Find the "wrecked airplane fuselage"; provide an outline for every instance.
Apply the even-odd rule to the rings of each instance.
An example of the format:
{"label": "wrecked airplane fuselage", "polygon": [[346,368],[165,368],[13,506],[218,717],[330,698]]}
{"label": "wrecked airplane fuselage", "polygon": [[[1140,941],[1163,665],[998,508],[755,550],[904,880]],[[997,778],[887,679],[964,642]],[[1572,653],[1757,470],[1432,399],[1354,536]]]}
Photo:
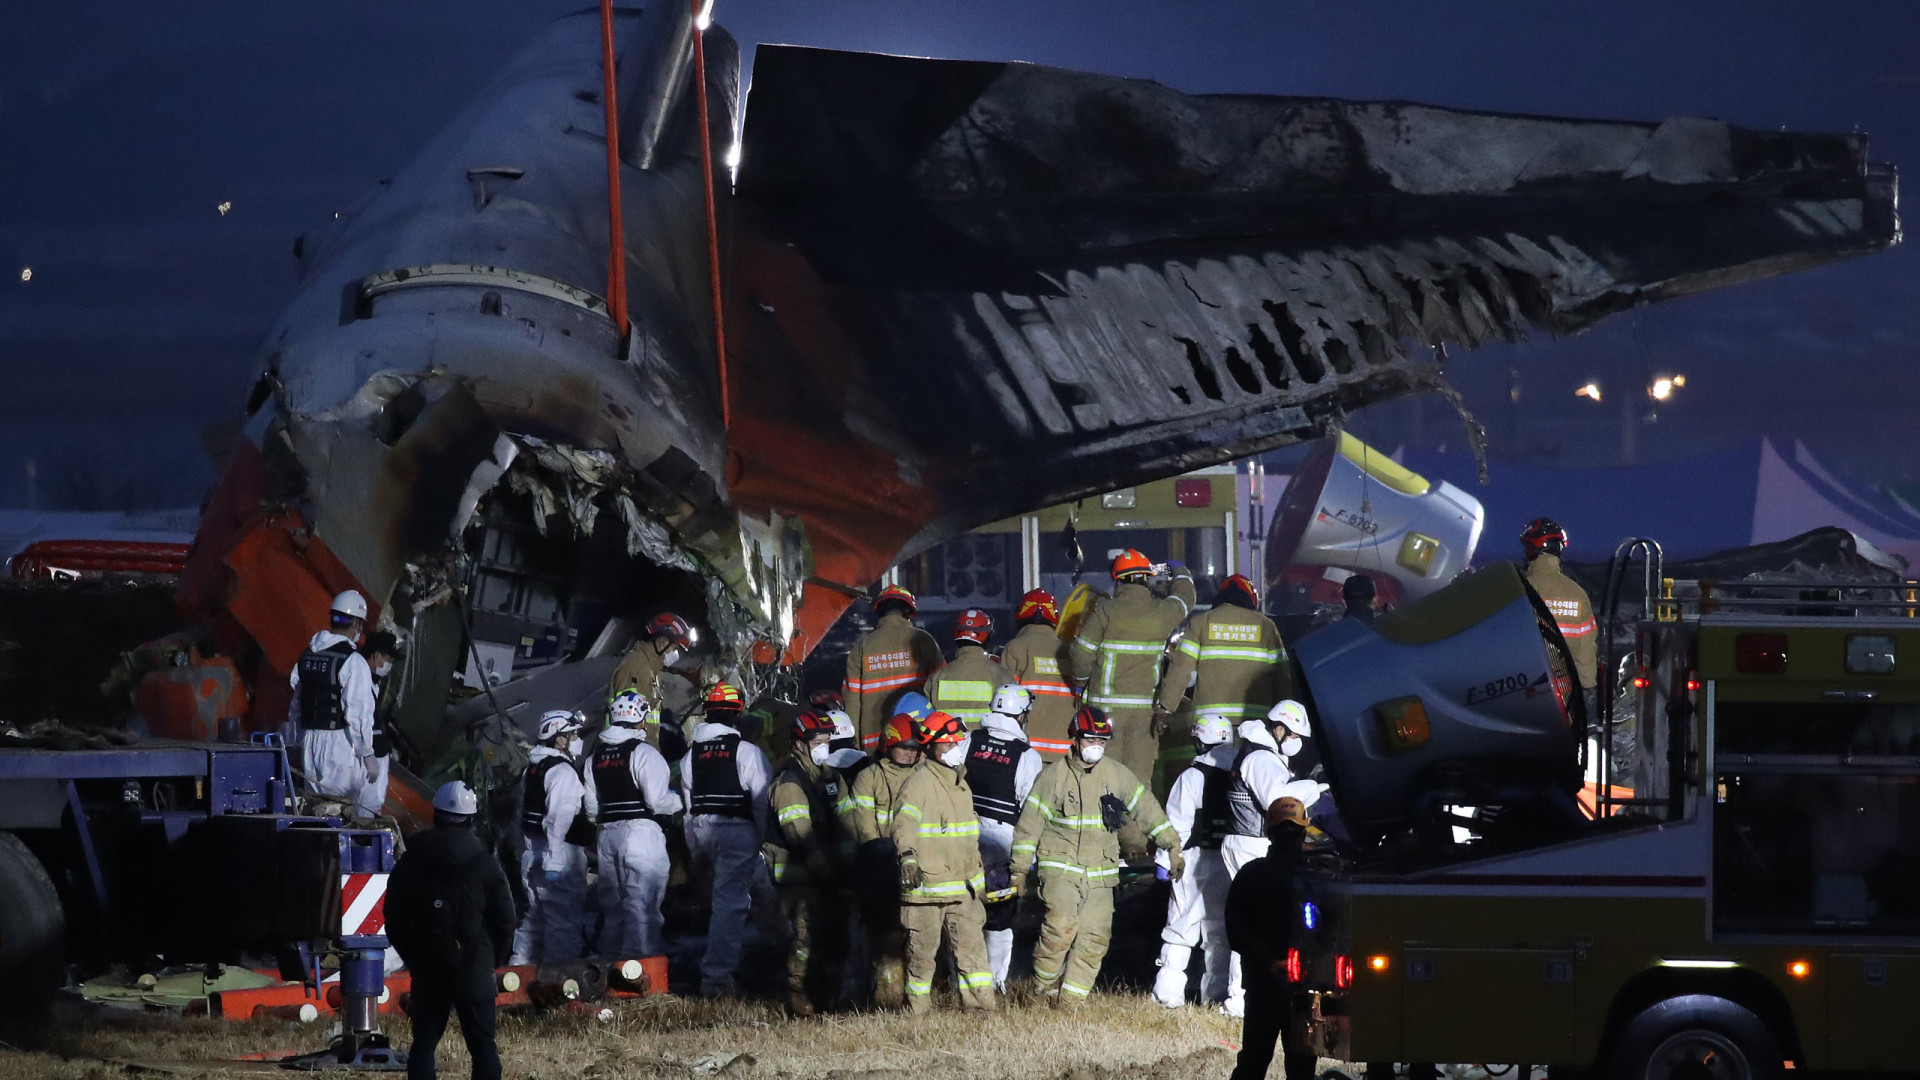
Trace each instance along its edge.
{"label": "wrecked airplane fuselage", "polygon": [[[698,124],[731,147],[738,52],[721,31],[706,32],[709,119],[698,116],[687,11],[664,4],[617,15],[629,333],[614,325],[601,294],[609,248],[598,26],[590,13],[556,21],[392,183],[300,246],[306,283],[269,338],[244,445],[215,496],[182,596],[275,672],[312,627],[296,601],[345,580],[363,587],[402,626],[441,625],[423,687],[464,668],[535,663],[619,647],[608,620],[673,607],[710,629],[724,667],[806,654],[855,595],[900,557],[986,521],[1319,435],[1364,404],[1439,385],[1439,348],[1514,336],[1531,326],[1563,334],[1635,305],[1882,249],[1898,240],[1892,170],[1867,164],[1860,136],[1758,134],[1703,120],[1626,124],[1473,114],[1394,103],[1181,94],[1156,84],[1045,68],[762,47],[744,126],[737,186],[702,168]],[[703,184],[717,186],[726,356],[717,357]],[[306,592],[268,580],[297,570],[315,581]]]}

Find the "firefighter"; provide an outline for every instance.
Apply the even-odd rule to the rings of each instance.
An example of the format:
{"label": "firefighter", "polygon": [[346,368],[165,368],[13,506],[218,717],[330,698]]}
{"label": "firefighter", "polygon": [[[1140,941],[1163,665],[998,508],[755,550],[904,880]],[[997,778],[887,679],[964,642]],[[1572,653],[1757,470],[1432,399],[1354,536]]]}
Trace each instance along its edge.
{"label": "firefighter", "polygon": [[661,821],[682,809],[679,797],[671,788],[669,763],[647,737],[658,732],[659,719],[638,689],[628,689],[615,696],[609,706],[609,727],[601,733],[585,773],[584,807],[601,828],[598,840],[598,885],[603,916],[599,954],[624,959],[661,956],[662,903],[671,867]]}
{"label": "firefighter", "polygon": [[1109,945],[1120,848],[1117,832],[1129,820],[1153,842],[1169,852],[1169,875],[1178,882],[1185,866],[1177,836],[1157,800],[1126,766],[1105,755],[1115,729],[1097,707],[1085,706],[1077,712],[1070,729],[1073,747],[1068,756],[1046,766],[1030,793],[1017,824],[1013,848],[1015,892],[1023,891],[1030,868],[1036,864],[1045,917],[1034,959],[1035,978],[1040,991],[1070,1005],[1086,1001]]}
{"label": "firefighter", "polygon": [[[1248,864],[1230,886],[1226,908],[1226,930],[1248,984],[1242,1044],[1231,1080],[1264,1080],[1291,1006],[1294,988],[1287,962],[1295,919],[1274,917],[1274,913],[1296,910],[1294,876],[1301,864],[1307,821],[1305,808],[1294,798],[1278,798],[1263,812],[1271,853]],[[1318,1058],[1311,1050],[1288,1048],[1283,1058],[1286,1080],[1314,1080]]]}
{"label": "firefighter", "polygon": [[799,712],[791,723],[789,754],[772,777],[768,807],[772,822],[769,846],[782,907],[791,928],[788,958],[788,1005],[794,1016],[807,1017],[830,1005],[839,985],[839,967],[847,949],[845,912],[838,903],[839,885],[847,868],[846,838],[841,825],[843,779],[828,763],[835,722],[827,713],[811,708]]}
{"label": "firefighter", "polygon": [[386,631],[377,631],[367,636],[361,652],[370,670],[375,707],[370,744],[374,759],[374,770],[356,798],[356,808],[363,817],[374,817],[383,813],[387,794],[392,743],[387,731],[386,715],[379,705],[386,679],[390,675],[399,651],[396,635]]}
{"label": "firefighter", "polygon": [[1342,583],[1343,619],[1355,619],[1371,625],[1376,615],[1377,587],[1370,575],[1356,573],[1349,576]]}
{"label": "firefighter", "polygon": [[984,650],[994,628],[990,616],[980,608],[968,608],[956,616],[954,657],[928,676],[924,692],[936,710],[948,713],[970,726],[977,726],[989,711],[996,689],[1015,680],[996,659]]}
{"label": "firefighter", "polygon": [[1230,996],[1231,954],[1224,931],[1225,896],[1230,880],[1220,849],[1229,829],[1227,799],[1236,753],[1233,724],[1227,715],[1206,711],[1196,717],[1191,732],[1197,755],[1173,783],[1165,808],[1187,856],[1187,871],[1172,887],[1152,997],[1166,1008],[1178,1008],[1186,1005],[1187,971],[1194,946],[1204,946],[1203,1001],[1225,1002]]}
{"label": "firefighter", "polygon": [[891,584],[876,597],[873,608],[877,621],[873,629],[864,634],[848,654],[843,693],[845,707],[860,732],[863,749],[873,750],[879,745],[882,726],[897,712],[901,694],[921,690],[928,675],[942,664],[943,654],[934,638],[911,622],[917,605],[910,591]]}
{"label": "firefighter", "polygon": [[902,712],[889,720],[883,732],[883,754],[850,782],[851,799],[847,814],[849,831],[856,845],[855,878],[873,971],[873,991],[876,1008],[897,1009],[905,1004],[905,932],[901,924],[898,882],[898,862],[891,835],[891,822],[906,784],[922,761],[921,733],[914,717]]}
{"label": "firefighter", "polygon": [[372,675],[366,659],[356,651],[369,609],[362,594],[351,590],[339,593],[330,604],[329,629],[316,632],[290,675],[292,694],[288,723],[303,749],[303,770],[309,792],[319,797],[357,803],[365,786],[379,781],[383,773],[373,747],[375,700]]}
{"label": "firefighter", "polygon": [[[839,707],[837,693],[829,706],[815,703],[815,708],[823,712],[833,723],[833,732],[829,747],[828,765],[840,772],[850,798],[850,784],[857,774],[876,760],[862,749],[856,726],[849,715]],[[850,802],[842,802],[842,812],[850,807]]]}
{"label": "firefighter", "polygon": [[964,1009],[982,1011],[994,1008],[994,982],[985,949],[983,897],[985,886],[979,847],[980,828],[971,790],[959,770],[966,755],[966,729],[958,719],[936,710],[920,726],[926,758],[906,783],[890,825],[890,834],[898,854],[901,919],[906,932],[906,997],[910,1011],[920,1015],[930,1011],[933,974],[943,939],[954,960],[956,984]]}
{"label": "firefighter", "polygon": [[764,752],[743,738],[738,726],[745,702],[739,688],[723,681],[710,689],[706,697],[704,720],[692,729],[692,744],[680,764],[681,795],[688,812],[685,829],[690,856],[711,867],[713,884],[706,950],[700,964],[702,996],[732,996],[736,991],[735,977],[755,887],[765,872],[760,843],[765,833],[769,766]]}
{"label": "firefighter", "polygon": [[582,719],[572,711],[550,711],[543,715],[537,730],[539,744],[531,751],[522,795],[522,827],[525,840],[521,866],[529,906],[514,939],[513,964],[539,963],[581,957],[589,952],[585,926],[586,850],[578,843],[568,842],[584,804],[584,785],[574,763],[582,751]]}
{"label": "firefighter", "polygon": [[663,704],[659,683],[660,673],[675,666],[693,647],[698,636],[685,619],[670,612],[662,612],[649,620],[642,632],[641,639],[630,648],[616,668],[610,680],[608,692],[610,699],[629,689],[637,689],[656,715],[662,715]]}
{"label": "firefighter", "polygon": [[1597,629],[1589,596],[1584,589],[1565,574],[1561,567],[1561,558],[1568,545],[1568,534],[1558,523],[1549,518],[1536,518],[1523,529],[1521,540],[1527,562],[1525,577],[1552,614],[1566,643],[1581,689],[1590,690],[1596,686]]}
{"label": "firefighter", "polygon": [[1002,668],[1033,695],[1033,704],[1025,725],[1031,746],[1048,761],[1064,756],[1070,748],[1068,729],[1078,704],[1071,678],[1070,646],[1057,633],[1059,614],[1054,596],[1038,588],[1024,595],[1015,614],[1018,631],[1001,653]]}
{"label": "firefighter", "polygon": [[1115,558],[1110,569],[1115,584],[1112,597],[1098,600],[1081,627],[1071,650],[1074,683],[1084,688],[1084,703],[1100,708],[1113,729],[1111,754],[1135,776],[1150,778],[1158,753],[1158,743],[1151,730],[1163,661],[1169,639],[1186,618],[1196,599],[1191,575],[1184,565],[1173,561],[1165,565],[1171,579],[1169,595],[1157,595],[1147,587],[1156,570],[1140,551],[1128,549]]}
{"label": "firefighter", "polygon": [[1273,622],[1260,612],[1259,592],[1249,579],[1236,573],[1222,583],[1209,610],[1192,616],[1177,646],[1172,651],[1160,689],[1160,728],[1179,706],[1191,680],[1194,712],[1229,717],[1233,722],[1265,716],[1275,703],[1290,696],[1291,678],[1285,647]]}
{"label": "firefighter", "polygon": [[1012,955],[1013,925],[1017,896],[1012,887],[1011,852],[1015,827],[1021,810],[1044,763],[1025,737],[1024,721],[1032,706],[1032,695],[1023,687],[1011,683],[996,690],[983,724],[968,737],[964,774],[980,824],[980,852],[986,883],[984,896],[987,952],[996,989],[1005,993]]}

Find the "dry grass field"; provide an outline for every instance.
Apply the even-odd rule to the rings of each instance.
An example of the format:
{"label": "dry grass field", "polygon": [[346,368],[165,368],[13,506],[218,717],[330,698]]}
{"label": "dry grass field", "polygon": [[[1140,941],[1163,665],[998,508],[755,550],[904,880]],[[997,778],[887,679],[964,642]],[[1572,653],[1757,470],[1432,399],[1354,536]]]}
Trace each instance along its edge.
{"label": "dry grass field", "polygon": [[[1142,996],[1100,994],[1084,1007],[1066,1011],[1015,1002],[982,1019],[947,1008],[922,1021],[900,1014],[853,1013],[793,1021],[771,1004],[658,998],[605,1002],[612,1019],[567,1012],[503,1014],[500,1042],[509,1080],[701,1080],[706,1077],[745,1080],[832,1078],[836,1080],[1175,1080],[1227,1076],[1238,1040],[1239,1022],[1195,1008],[1169,1012]],[[218,1077],[283,1073],[262,1061],[319,1047],[325,1036],[324,1024],[162,1020],[135,1016],[72,1021],[39,1034],[37,1047],[0,1049],[0,1080],[104,1080],[127,1076]],[[441,1076],[464,1078],[469,1062],[455,1033],[438,1055]],[[383,1022],[400,1046],[409,1038],[406,1020],[396,1016]]]}

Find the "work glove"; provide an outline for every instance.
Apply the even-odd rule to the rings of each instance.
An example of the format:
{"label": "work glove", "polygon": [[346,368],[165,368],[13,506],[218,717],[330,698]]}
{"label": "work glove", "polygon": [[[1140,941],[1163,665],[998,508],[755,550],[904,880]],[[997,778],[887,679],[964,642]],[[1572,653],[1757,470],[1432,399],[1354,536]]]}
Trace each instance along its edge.
{"label": "work glove", "polygon": [[900,882],[902,892],[911,892],[924,884],[925,878],[924,872],[915,860],[905,858],[900,865]]}
{"label": "work glove", "polygon": [[1012,872],[1010,880],[1010,886],[1015,897],[1022,895],[1026,892],[1028,873],[1024,869]]}
{"label": "work glove", "polygon": [[1167,848],[1169,876],[1171,881],[1178,882],[1183,878],[1185,866],[1184,854],[1178,846]]}
{"label": "work glove", "polygon": [[550,885],[556,884],[560,882],[563,876],[563,871],[550,869],[544,871],[543,877],[546,883]]}
{"label": "work glove", "polygon": [[373,755],[360,759],[363,769],[365,779],[368,784],[378,783],[378,758]]}
{"label": "work glove", "polygon": [[1168,729],[1172,714],[1163,708],[1155,706],[1150,722],[1150,736],[1156,740],[1160,739]]}

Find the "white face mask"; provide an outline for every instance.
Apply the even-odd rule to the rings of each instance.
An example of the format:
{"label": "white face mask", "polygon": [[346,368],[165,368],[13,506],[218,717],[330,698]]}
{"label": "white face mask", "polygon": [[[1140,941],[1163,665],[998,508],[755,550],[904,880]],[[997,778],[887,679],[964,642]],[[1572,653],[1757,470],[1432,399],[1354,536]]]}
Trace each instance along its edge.
{"label": "white face mask", "polygon": [[1279,742],[1280,753],[1284,756],[1289,757],[1296,755],[1303,748],[1303,741],[1301,737],[1293,735],[1288,735]]}
{"label": "white face mask", "polygon": [[940,760],[951,768],[958,768],[966,761],[967,745],[964,741],[953,744],[941,753]]}
{"label": "white face mask", "polygon": [[831,752],[829,745],[821,743],[816,743],[809,747],[809,758],[815,765],[825,765]]}
{"label": "white face mask", "polygon": [[570,739],[567,745],[567,751],[570,756],[577,758],[584,752],[584,740],[580,738],[576,737]]}
{"label": "white face mask", "polygon": [[661,656],[664,667],[672,667],[679,661],[682,656],[682,652],[677,648],[671,648]]}
{"label": "white face mask", "polygon": [[377,678],[384,678],[390,674],[392,669],[392,665],[391,661],[383,661],[379,666],[373,669],[372,674]]}
{"label": "white face mask", "polygon": [[1081,759],[1088,764],[1098,763],[1104,755],[1105,749],[1105,743],[1094,742],[1081,745],[1079,751]]}

